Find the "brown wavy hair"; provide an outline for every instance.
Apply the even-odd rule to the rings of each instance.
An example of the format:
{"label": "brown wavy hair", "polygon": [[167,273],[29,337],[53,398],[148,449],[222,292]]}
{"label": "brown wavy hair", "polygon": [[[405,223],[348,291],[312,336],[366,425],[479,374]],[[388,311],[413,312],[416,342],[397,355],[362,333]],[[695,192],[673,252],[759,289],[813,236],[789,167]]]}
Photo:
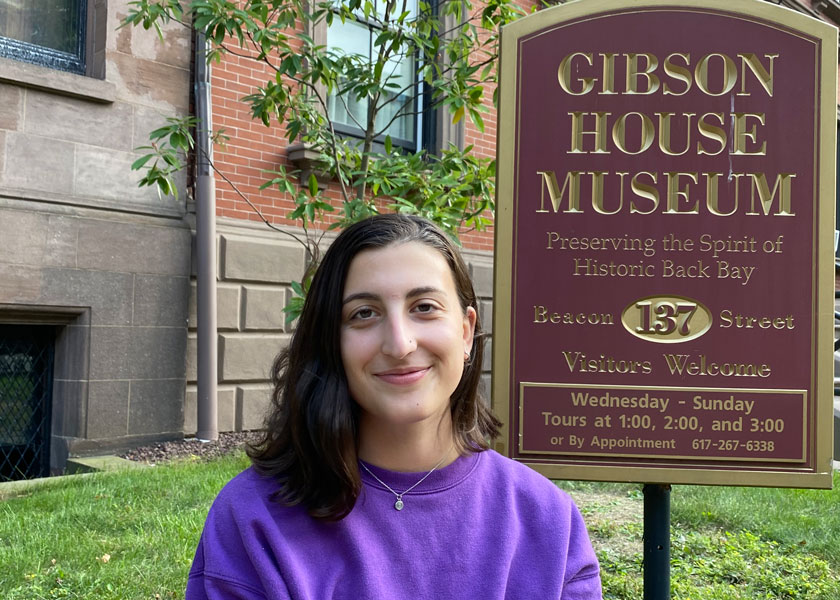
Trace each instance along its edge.
{"label": "brown wavy hair", "polygon": [[280,486],[273,499],[288,505],[304,504],[313,518],[333,521],[343,519],[353,508],[362,488],[358,457],[358,439],[360,408],[350,395],[340,353],[340,332],[343,292],[350,264],[359,252],[400,243],[420,242],[443,254],[451,270],[462,310],[473,307],[476,311],[475,333],[469,359],[450,403],[453,432],[460,453],[477,452],[488,448],[488,440],[498,436],[500,423],[481,398],[478,391],[483,354],[483,338],[476,297],[467,267],[453,241],[431,221],[415,216],[388,214],[368,218],[345,229],[330,246],[315,274],[296,328],[288,347],[277,356],[270,371],[273,390],[263,436],[247,450],[257,472],[276,478]]}

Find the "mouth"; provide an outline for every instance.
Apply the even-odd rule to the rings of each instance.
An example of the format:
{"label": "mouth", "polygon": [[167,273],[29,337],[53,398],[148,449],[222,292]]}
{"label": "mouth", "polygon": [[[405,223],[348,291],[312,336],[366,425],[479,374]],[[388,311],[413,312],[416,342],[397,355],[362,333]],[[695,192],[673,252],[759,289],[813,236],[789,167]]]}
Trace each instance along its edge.
{"label": "mouth", "polygon": [[378,379],[387,383],[395,385],[410,385],[422,379],[430,369],[430,367],[403,367],[401,368],[391,369],[374,374]]}

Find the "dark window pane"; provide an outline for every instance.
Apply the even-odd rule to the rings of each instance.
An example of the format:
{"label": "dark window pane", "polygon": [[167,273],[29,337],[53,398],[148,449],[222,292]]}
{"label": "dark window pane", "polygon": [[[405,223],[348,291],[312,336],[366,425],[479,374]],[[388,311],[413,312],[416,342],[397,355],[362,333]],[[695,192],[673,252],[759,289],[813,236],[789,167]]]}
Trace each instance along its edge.
{"label": "dark window pane", "polygon": [[0,0],[0,55],[10,58],[42,64],[55,68],[77,72],[84,72],[84,37],[86,0]]}

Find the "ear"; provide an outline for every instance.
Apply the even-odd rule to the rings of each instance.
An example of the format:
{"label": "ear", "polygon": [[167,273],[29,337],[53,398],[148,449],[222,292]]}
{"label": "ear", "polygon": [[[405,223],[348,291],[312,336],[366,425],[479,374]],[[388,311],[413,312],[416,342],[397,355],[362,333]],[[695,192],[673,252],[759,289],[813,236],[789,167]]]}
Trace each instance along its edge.
{"label": "ear", "polygon": [[475,308],[469,305],[465,311],[463,321],[463,334],[464,348],[467,353],[471,352],[477,318],[477,314]]}

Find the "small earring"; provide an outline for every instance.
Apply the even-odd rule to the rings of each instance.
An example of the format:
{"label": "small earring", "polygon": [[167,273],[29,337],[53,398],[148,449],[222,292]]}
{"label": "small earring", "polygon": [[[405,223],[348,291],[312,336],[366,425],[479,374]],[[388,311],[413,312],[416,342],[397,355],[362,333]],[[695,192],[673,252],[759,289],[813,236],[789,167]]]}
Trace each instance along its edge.
{"label": "small earring", "polygon": [[470,352],[465,350],[464,355],[464,362],[465,362],[469,361],[470,357]]}

